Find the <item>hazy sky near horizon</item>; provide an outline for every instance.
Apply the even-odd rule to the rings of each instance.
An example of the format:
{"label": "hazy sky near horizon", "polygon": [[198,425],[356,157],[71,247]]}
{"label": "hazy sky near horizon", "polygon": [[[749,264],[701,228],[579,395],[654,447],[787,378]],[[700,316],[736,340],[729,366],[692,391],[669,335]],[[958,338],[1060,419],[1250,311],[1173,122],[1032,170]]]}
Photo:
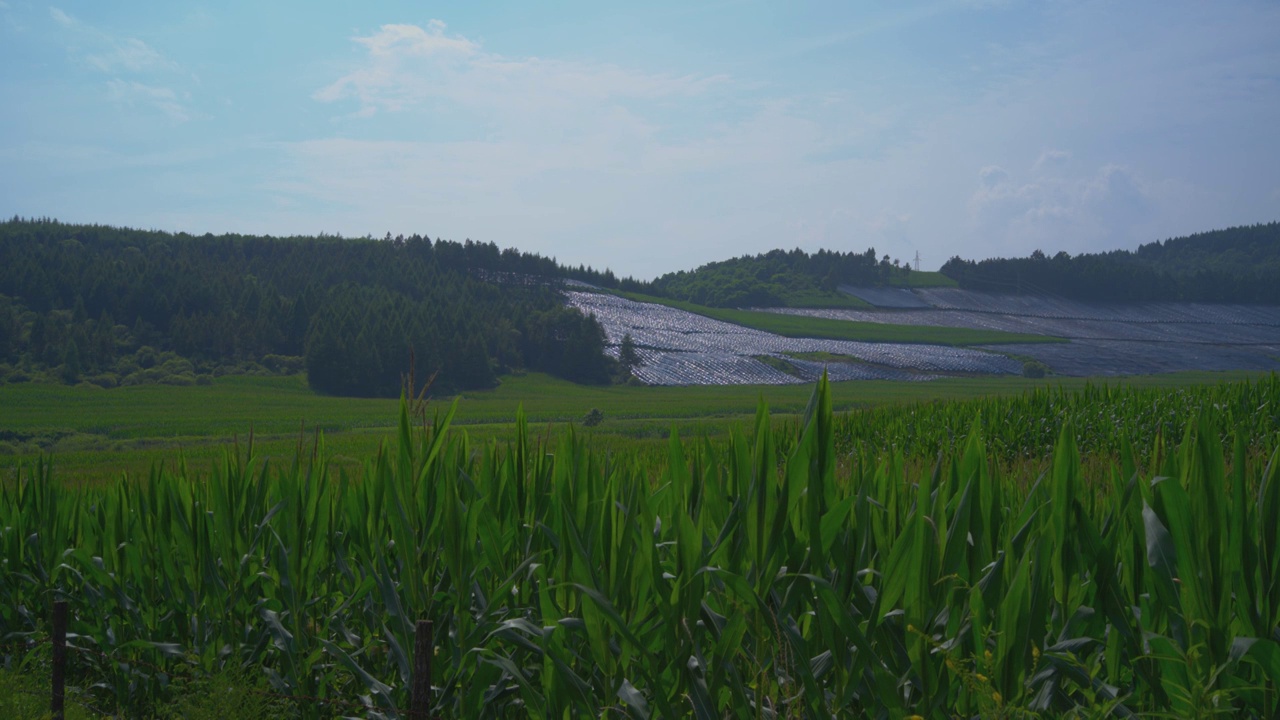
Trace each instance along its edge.
{"label": "hazy sky near horizon", "polygon": [[954,254],[969,258],[1130,248],[1157,239],[1280,217],[1280,3],[1244,0],[1095,2],[964,0],[932,2],[474,2],[38,2],[0,1],[0,213],[196,233],[409,235],[489,241],[643,278],[776,247],[876,251],[935,268]]}

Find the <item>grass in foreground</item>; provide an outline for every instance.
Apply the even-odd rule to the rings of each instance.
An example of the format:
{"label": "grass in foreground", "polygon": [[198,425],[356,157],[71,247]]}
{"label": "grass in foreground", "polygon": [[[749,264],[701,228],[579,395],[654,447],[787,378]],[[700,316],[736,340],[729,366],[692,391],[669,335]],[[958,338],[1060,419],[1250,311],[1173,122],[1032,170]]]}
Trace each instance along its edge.
{"label": "grass in foreground", "polygon": [[1022,343],[1045,343],[1068,342],[1064,339],[1051,336],[954,327],[898,325],[832,319],[735,309],[713,308],[686,302],[620,291],[619,295],[635,301],[660,304],[717,320],[793,338],[815,338],[869,342],[883,342],[956,346],[988,345]]}
{"label": "grass in foreground", "polygon": [[[89,435],[108,443],[129,441],[170,442],[213,437],[246,440],[251,429],[260,437],[276,434],[297,438],[301,428],[307,435],[318,428],[328,434],[382,430],[392,427],[397,400],[334,397],[316,394],[307,387],[304,375],[264,377],[226,376],[207,386],[181,387],[162,385],[136,386],[106,390],[88,385],[22,384],[0,385],[0,441],[15,442],[25,438],[51,443],[70,436]],[[759,400],[764,400],[774,412],[789,414],[804,410],[811,392],[810,385],[660,386],[584,386],[539,373],[504,376],[498,388],[461,393],[455,425],[512,423],[520,406],[531,423],[576,421],[593,407],[603,410],[607,422],[620,419],[662,420],[753,416]],[[1265,377],[1265,372],[1191,372],[1109,378],[1052,377],[1038,380],[1016,377],[945,378],[920,384],[888,381],[851,381],[832,384],[832,402],[836,411],[871,405],[1017,394],[1038,387],[1078,389],[1087,385],[1175,388]],[[431,399],[434,406],[445,406],[454,398],[447,396]]]}
{"label": "grass in foreground", "polygon": [[[176,470],[180,452],[192,471],[206,472],[236,443],[246,451],[251,430],[257,455],[286,461],[315,444],[317,428],[323,432],[332,465],[359,474],[362,458],[374,455],[390,434],[397,407],[395,400],[339,398],[317,395],[307,387],[304,376],[276,377],[227,376],[206,387],[137,386],[105,390],[92,386],[28,384],[0,385],[0,479],[8,479],[21,460],[52,452],[59,476],[97,485],[121,476],[145,477],[155,465]],[[599,442],[620,451],[633,444],[658,446],[675,426],[683,436],[725,437],[731,427],[749,421],[762,399],[780,419],[803,412],[811,390],[807,385],[774,386],[596,387],[576,385],[538,373],[505,377],[498,388],[460,395],[456,425],[465,426],[476,440],[510,438],[519,407],[534,427],[578,422],[593,408],[601,409],[605,422],[591,431]],[[831,384],[832,402],[836,411],[894,404],[1018,395],[1035,388],[1081,389],[1092,382],[1081,378],[1028,379],[1004,377],[946,378],[925,383],[859,381]],[[1177,388],[1259,377],[1259,373],[1213,373],[1203,372],[1091,381],[1105,387]],[[440,397],[432,406],[443,409],[452,399]]]}

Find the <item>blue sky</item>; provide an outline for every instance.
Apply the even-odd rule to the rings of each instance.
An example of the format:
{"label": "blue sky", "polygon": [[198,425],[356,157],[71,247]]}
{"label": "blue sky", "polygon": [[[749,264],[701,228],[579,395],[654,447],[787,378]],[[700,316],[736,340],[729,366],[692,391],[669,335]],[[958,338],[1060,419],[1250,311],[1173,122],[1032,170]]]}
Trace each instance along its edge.
{"label": "blue sky", "polygon": [[643,278],[741,254],[796,247],[879,252],[935,268],[954,254],[969,258],[1123,248],[1198,231],[1280,219],[1280,9],[1276,2],[837,2],[462,3],[38,2],[0,0],[0,214],[192,232],[382,236],[387,232],[489,241]]}

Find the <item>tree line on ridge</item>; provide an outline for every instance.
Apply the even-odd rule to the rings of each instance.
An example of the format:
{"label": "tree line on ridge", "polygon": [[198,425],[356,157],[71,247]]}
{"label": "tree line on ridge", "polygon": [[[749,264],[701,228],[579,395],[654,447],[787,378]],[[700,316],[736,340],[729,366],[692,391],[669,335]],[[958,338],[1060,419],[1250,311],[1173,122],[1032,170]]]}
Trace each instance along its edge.
{"label": "tree line on ridge", "polygon": [[226,372],[306,370],[311,387],[326,393],[357,396],[397,395],[412,352],[419,378],[436,373],[434,389],[444,391],[491,387],[500,373],[524,369],[539,370],[581,383],[609,383],[616,368],[604,351],[607,339],[598,321],[565,306],[556,290],[566,272],[552,259],[484,243],[432,240],[424,236],[350,239],[331,236],[282,238],[235,235],[200,236],[15,218],[0,224],[0,381],[56,378],[71,383],[87,381],[107,387],[140,382],[196,383]]}
{"label": "tree line on ridge", "polygon": [[1120,250],[1075,255],[1059,252],[1051,256],[1039,250],[1024,258],[998,258],[976,261],[953,257],[940,270],[958,282],[961,288],[1003,294],[1050,294],[1085,301],[1138,302],[1165,301],[1274,304],[1280,303],[1280,221],[1202,233],[1140,245],[1135,251]]}

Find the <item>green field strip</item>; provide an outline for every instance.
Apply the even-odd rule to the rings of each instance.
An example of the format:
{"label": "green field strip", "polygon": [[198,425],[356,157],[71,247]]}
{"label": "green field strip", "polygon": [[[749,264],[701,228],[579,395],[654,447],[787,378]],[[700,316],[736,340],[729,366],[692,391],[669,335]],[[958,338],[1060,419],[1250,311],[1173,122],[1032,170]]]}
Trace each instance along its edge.
{"label": "green field strip", "polygon": [[735,309],[713,308],[676,300],[620,291],[618,295],[637,302],[659,304],[725,322],[793,338],[816,338],[864,342],[922,344],[953,346],[1041,343],[1065,343],[1066,339],[1042,335],[937,326],[916,326],[840,320]]}

